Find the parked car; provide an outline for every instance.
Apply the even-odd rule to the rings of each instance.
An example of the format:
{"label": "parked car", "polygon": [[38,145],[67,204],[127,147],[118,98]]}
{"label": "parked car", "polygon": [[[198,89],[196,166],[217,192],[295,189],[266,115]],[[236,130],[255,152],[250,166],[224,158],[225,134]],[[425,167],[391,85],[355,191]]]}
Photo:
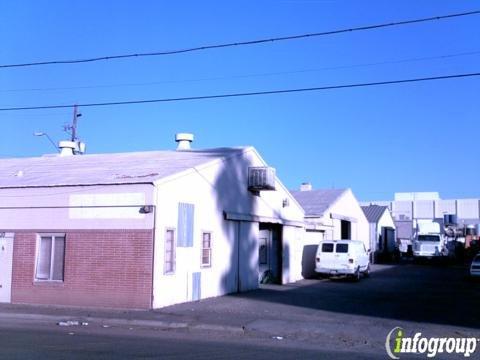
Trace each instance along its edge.
{"label": "parked car", "polygon": [[316,256],[316,265],[315,270],[318,274],[332,276],[344,275],[352,277],[356,280],[360,280],[362,274],[369,277],[370,269],[369,251],[367,251],[363,242],[354,240],[334,240],[332,241],[323,241],[319,244]]}
{"label": "parked car", "polygon": [[477,254],[473,259],[470,268],[470,276],[475,277],[480,277],[480,254]]}

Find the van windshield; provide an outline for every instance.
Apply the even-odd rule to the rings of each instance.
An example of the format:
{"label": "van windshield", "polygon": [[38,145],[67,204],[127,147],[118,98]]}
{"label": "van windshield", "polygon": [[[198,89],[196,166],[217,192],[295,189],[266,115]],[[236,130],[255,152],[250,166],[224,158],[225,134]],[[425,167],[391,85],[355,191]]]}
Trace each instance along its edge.
{"label": "van windshield", "polygon": [[339,253],[347,253],[348,251],[348,244],[337,244],[336,247],[336,252]]}
{"label": "van windshield", "polygon": [[332,243],[326,243],[322,244],[322,246],[321,251],[324,252],[328,253],[332,253],[333,251],[334,244]]}
{"label": "van windshield", "polygon": [[440,237],[436,235],[419,235],[418,238],[419,241],[439,242],[440,241]]}

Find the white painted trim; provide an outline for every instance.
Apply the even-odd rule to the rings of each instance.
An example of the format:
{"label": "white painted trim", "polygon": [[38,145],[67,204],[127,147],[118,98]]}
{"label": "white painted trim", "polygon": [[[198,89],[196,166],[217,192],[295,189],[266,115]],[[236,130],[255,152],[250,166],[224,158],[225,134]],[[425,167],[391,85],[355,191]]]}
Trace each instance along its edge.
{"label": "white painted trim", "polygon": [[[66,233],[36,233],[36,250],[33,279],[34,284],[37,283],[64,283],[65,269],[65,253],[67,245],[66,237]],[[64,241],[64,257],[63,259],[64,263],[63,276],[63,280],[41,279],[36,279],[39,257],[39,255],[41,240],[42,237],[49,237],[53,239],[52,243],[50,259],[50,264],[49,277],[51,277],[53,272],[54,261],[55,253],[55,246],[54,241],[55,243],[54,237],[63,237]]]}

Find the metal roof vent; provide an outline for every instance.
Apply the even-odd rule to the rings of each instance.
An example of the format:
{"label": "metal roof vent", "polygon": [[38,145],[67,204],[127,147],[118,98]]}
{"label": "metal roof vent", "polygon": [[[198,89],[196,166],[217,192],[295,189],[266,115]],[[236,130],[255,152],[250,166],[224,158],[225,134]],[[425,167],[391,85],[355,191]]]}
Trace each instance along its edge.
{"label": "metal roof vent", "polygon": [[192,149],[191,148],[191,143],[192,143],[194,139],[194,135],[190,133],[177,133],[175,136],[175,140],[177,143],[177,151],[188,150]]}
{"label": "metal roof vent", "polygon": [[312,189],[312,184],[308,182],[303,182],[305,183],[302,183],[300,187],[300,191],[311,191]]}
{"label": "metal roof vent", "polygon": [[74,150],[76,149],[77,145],[74,141],[60,141],[58,145],[61,151],[60,152],[60,156],[70,156],[74,155]]}

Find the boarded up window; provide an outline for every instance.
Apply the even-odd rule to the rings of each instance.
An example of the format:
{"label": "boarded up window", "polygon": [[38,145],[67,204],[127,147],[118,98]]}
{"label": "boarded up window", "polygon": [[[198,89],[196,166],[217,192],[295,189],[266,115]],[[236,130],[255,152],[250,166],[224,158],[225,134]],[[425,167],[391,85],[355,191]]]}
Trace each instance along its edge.
{"label": "boarded up window", "polygon": [[192,273],[192,299],[193,301],[197,301],[201,299],[201,273],[199,272],[194,272],[196,273]]}
{"label": "boarded up window", "polygon": [[65,247],[65,236],[56,236],[41,236],[39,242],[39,246],[37,254],[37,262],[35,278],[37,280],[47,280],[64,281],[64,269]]}
{"label": "boarded up window", "polygon": [[175,273],[176,254],[175,253],[175,231],[172,229],[167,229],[165,235],[165,243],[164,266],[164,274],[171,274]]}
{"label": "boarded up window", "polygon": [[211,265],[211,256],[212,252],[211,245],[211,233],[209,232],[204,232],[202,235],[202,247],[201,252],[202,250],[201,259],[201,263],[202,267],[210,267]]}
{"label": "boarded up window", "polygon": [[193,245],[194,216],[194,205],[186,203],[179,203],[178,212],[178,228],[177,247],[192,247]]}

